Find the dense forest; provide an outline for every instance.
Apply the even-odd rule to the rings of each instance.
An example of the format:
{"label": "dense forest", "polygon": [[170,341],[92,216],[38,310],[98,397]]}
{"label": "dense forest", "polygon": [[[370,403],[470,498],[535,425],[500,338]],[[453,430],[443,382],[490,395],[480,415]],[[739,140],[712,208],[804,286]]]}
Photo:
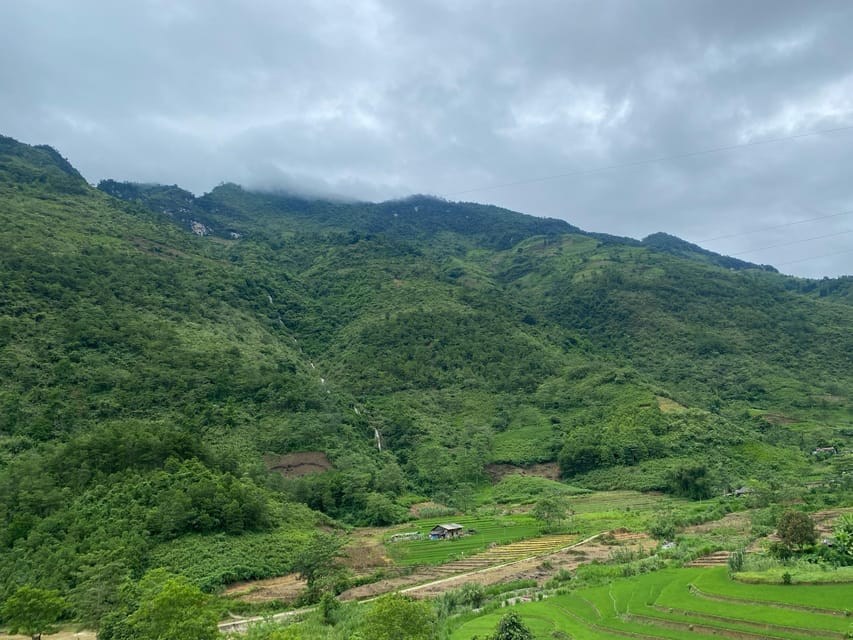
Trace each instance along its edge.
{"label": "dense forest", "polygon": [[[62,591],[77,618],[101,625],[120,600],[119,586],[161,567],[210,592],[233,580],[274,575],[292,570],[297,553],[310,545],[315,527],[399,523],[416,497],[464,507],[474,488],[488,481],[488,464],[558,463],[562,477],[581,487],[659,490],[701,499],[752,482],[774,487],[837,480],[844,469],[811,453],[818,447],[850,448],[853,437],[853,303],[853,278],[805,280],[710,252],[662,233],[640,240],[585,232],[563,221],[541,219],[488,206],[419,196],[380,204],[303,199],[288,193],[255,193],[227,183],[200,197],[176,187],[104,181],[95,189],[54,149],[0,137],[0,602],[24,584]],[[285,478],[267,462],[293,452],[323,452],[332,467],[321,474]]]}

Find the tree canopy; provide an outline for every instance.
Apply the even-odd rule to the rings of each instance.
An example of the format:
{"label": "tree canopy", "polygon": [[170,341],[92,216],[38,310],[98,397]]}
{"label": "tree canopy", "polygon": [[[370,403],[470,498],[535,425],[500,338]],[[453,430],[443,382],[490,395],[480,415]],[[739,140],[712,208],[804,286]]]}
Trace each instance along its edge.
{"label": "tree canopy", "polygon": [[374,640],[433,640],[436,636],[436,620],[435,615],[427,603],[417,601],[402,595],[394,593],[378,598],[365,615],[362,633],[364,637]]}
{"label": "tree canopy", "polygon": [[14,634],[20,632],[30,636],[35,639],[40,638],[42,634],[52,632],[66,607],[66,603],[57,590],[47,590],[35,588],[25,585],[17,589],[6,601],[0,611],[0,615],[9,627],[10,633]]}

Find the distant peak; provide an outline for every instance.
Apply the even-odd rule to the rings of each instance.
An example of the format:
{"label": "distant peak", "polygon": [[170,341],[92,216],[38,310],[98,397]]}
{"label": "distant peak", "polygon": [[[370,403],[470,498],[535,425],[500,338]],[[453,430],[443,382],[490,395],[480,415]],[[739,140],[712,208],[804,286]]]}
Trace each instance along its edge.
{"label": "distant peak", "polygon": [[29,183],[42,183],[49,189],[66,193],[78,193],[84,191],[88,186],[82,175],[72,166],[70,162],[51,146],[41,145],[34,146],[20,142],[10,137],[0,135],[0,173],[4,170],[14,173],[15,181]]}
{"label": "distant peak", "polygon": [[776,272],[774,267],[767,265],[761,265],[745,261],[708,250],[670,234],[662,232],[658,232],[647,236],[642,240],[642,244],[656,251],[690,259],[698,259],[725,268],[738,270],[751,269],[758,269]]}

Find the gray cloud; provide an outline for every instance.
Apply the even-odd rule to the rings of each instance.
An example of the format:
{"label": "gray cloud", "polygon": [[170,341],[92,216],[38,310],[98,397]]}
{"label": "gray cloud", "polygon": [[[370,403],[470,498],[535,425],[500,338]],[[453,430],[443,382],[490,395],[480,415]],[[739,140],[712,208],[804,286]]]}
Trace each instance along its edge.
{"label": "gray cloud", "polygon": [[853,130],[494,189],[498,185],[853,124],[853,5],[847,2],[765,0],[746,3],[608,0],[511,2],[497,0],[397,2],[374,0],[287,2],[268,0],[150,0],[143,2],[32,0],[0,4],[4,36],[0,43],[0,120],[3,132],[28,142],[56,145],[92,182],[105,177],[181,184],[199,194],[228,179],[252,186],[284,186],[378,200],[419,192],[494,203],[528,213],[564,218],[586,229],[641,237],[660,229],[744,259],[780,265],[783,271],[809,277],[853,272],[853,214],[796,225],[792,222],[853,209],[853,195],[844,174],[853,159]]}

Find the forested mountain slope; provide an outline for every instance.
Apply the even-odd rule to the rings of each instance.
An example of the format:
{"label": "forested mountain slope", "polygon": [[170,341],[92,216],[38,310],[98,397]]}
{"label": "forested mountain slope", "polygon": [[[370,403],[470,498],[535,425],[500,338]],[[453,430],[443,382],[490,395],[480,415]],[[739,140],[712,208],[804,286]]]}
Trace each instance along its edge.
{"label": "forested mountain slope", "polygon": [[[0,140],[0,584],[38,583],[76,593],[76,606],[93,615],[94,584],[163,564],[211,587],[236,578],[284,572],[312,526],[327,517],[354,523],[386,524],[405,516],[403,494],[413,493],[463,505],[486,476],[485,464],[557,461],[572,483],[687,492],[698,497],[755,479],[781,485],[828,479],[839,470],[811,455],[816,446],[850,447],[853,334],[848,278],[815,282],[790,278],[665,237],[637,241],[584,232],[562,221],[545,220],[486,206],[422,197],[377,204],[311,200],[223,185],[198,198],[179,188],[106,182],[94,190],[55,150]],[[323,450],[335,469],[299,479],[285,479],[265,468],[262,455]]]}

